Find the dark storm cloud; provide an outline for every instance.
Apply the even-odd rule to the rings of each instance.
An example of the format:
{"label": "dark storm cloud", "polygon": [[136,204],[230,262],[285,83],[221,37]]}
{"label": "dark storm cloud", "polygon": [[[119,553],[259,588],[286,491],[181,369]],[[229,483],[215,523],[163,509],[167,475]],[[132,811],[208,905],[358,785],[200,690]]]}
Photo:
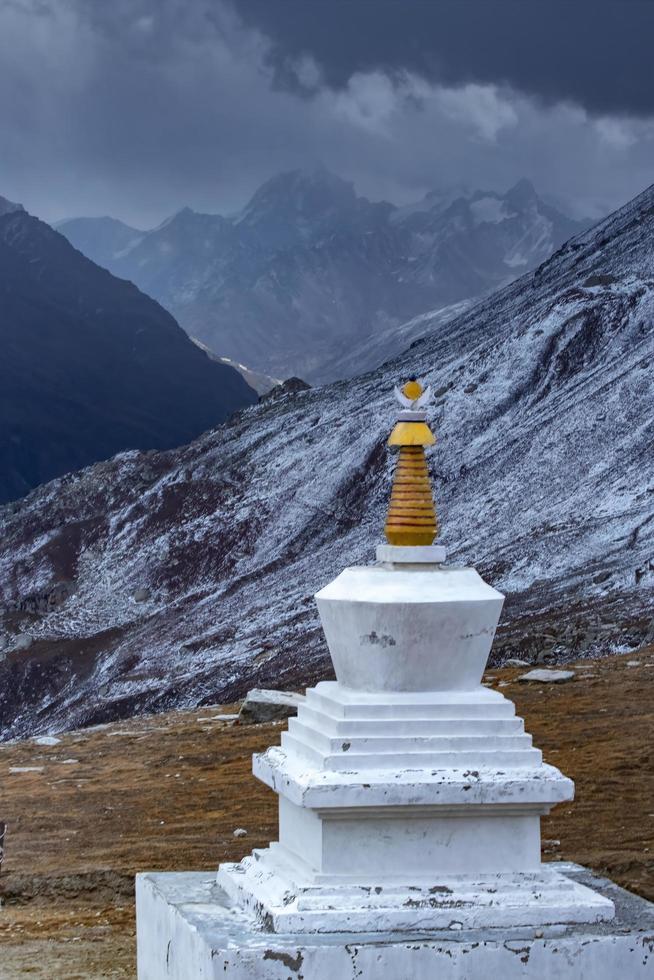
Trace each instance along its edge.
{"label": "dark storm cloud", "polygon": [[389,70],[410,69],[433,81],[450,84],[474,81],[506,84],[549,101],[569,99],[599,113],[623,112],[649,116],[654,110],[652,51],[654,44],[654,2],[650,0],[279,0],[234,0],[245,21],[258,27],[275,41],[270,56],[280,82],[297,83],[292,63],[303,54],[311,54],[322,67],[326,83],[343,87],[354,72],[380,68]]}
{"label": "dark storm cloud", "polygon": [[524,175],[532,179],[540,191],[562,199],[579,214],[597,215],[622,203],[653,180],[654,121],[647,109],[652,87],[636,80],[649,69],[650,54],[642,55],[647,23],[640,3],[621,0],[624,21],[630,21],[631,48],[622,24],[615,24],[613,49],[609,58],[607,6],[596,0],[591,14],[585,0],[547,4],[548,19],[539,0],[459,0],[455,3],[372,0],[39,0],[0,0],[0,193],[50,220],[78,214],[110,213],[141,226],[151,225],[186,204],[202,211],[229,211],[241,206],[257,185],[279,170],[323,164],[355,182],[359,193],[406,203],[432,188],[461,183],[502,190]]}

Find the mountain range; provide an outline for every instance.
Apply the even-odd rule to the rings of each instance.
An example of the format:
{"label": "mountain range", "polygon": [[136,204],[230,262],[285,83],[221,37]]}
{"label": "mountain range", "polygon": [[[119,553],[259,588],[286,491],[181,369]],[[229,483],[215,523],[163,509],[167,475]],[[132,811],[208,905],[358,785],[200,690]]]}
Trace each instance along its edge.
{"label": "mountain range", "polygon": [[[462,306],[510,282],[545,260],[558,246],[590,224],[570,219],[542,200],[527,180],[521,180],[505,194],[461,189],[446,193],[431,193],[414,205],[399,207],[356,195],[353,185],[323,169],[279,174],[260,187],[243,210],[232,216],[201,214],[185,208],[154,229],[143,233],[111,218],[81,218],[62,222],[56,227],[80,250],[118,276],[129,279],[171,311],[186,331],[218,354],[275,377],[299,376],[316,383],[354,375],[377,366],[422,334],[424,311],[433,310],[442,323],[461,312]],[[399,330],[409,320],[413,326]]]}
{"label": "mountain range", "polygon": [[312,594],[349,564],[371,562],[382,531],[394,459],[385,442],[396,417],[392,386],[415,374],[434,388],[430,422],[438,438],[430,459],[447,560],[473,564],[507,596],[494,655],[562,659],[633,647],[652,639],[652,589],[654,582],[654,187],[593,228],[571,240],[533,271],[431,332],[429,316],[421,324],[426,335],[401,356],[363,377],[267,399],[179,450],[120,455],[37,489],[24,500],[0,509],[0,728],[5,738],[96,723],[145,711],[235,699],[252,686],[298,687],[330,672]]}
{"label": "mountain range", "polygon": [[212,361],[189,338],[167,311],[132,285],[111,275],[74,249],[65,237],[18,206],[0,197],[0,502],[15,499],[39,484],[127,449],[164,449],[182,444],[226,419],[230,412],[256,402],[256,394],[232,367]]}

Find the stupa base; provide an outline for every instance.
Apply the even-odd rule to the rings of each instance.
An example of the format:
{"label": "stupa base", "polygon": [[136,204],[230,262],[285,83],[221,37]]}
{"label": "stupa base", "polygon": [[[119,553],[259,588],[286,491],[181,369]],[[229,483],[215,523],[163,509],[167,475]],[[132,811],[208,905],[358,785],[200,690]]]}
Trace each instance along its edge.
{"label": "stupa base", "polygon": [[537,927],[567,923],[593,923],[614,918],[614,905],[609,899],[548,865],[542,865],[537,872],[444,876],[438,879],[394,881],[382,876],[364,883],[341,876],[321,876],[329,880],[316,884],[310,869],[304,869],[296,858],[277,843],[268,848],[255,852],[238,863],[221,865],[217,881],[231,902],[257,916],[271,932],[306,934],[346,932],[369,933],[401,932],[407,934],[434,930],[491,929],[526,926]]}
{"label": "stupa base", "polygon": [[562,864],[553,866],[570,881],[589,888],[615,904],[615,918],[609,922],[556,926],[446,929],[407,934],[399,930],[380,933],[281,934],[266,931],[254,913],[230,904],[227,895],[216,883],[215,873],[152,873],[137,876],[138,977],[144,980],[259,980],[413,980],[544,980],[654,980],[654,905],[574,865]]}

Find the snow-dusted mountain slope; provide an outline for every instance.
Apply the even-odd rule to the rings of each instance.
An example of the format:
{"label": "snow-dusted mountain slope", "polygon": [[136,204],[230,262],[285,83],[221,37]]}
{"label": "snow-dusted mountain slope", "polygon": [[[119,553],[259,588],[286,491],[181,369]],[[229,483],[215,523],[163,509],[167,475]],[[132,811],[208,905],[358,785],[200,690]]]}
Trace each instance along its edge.
{"label": "snow-dusted mountain slope", "polygon": [[413,373],[429,381],[437,393],[431,421],[439,439],[431,457],[443,537],[453,561],[472,562],[508,596],[496,652],[531,657],[549,650],[559,656],[635,645],[651,636],[654,574],[654,187],[566,247],[534,271],[414,345],[401,357],[365,377],[260,403],[178,452],[128,453],[51,484],[1,511],[0,588],[3,596],[0,725],[7,735],[71,726],[161,707],[234,698],[253,685],[298,685],[327,672],[328,664],[312,594],[349,563],[370,561],[382,531],[393,460],[384,443],[395,418],[392,384]]}
{"label": "snow-dusted mountain slope", "polygon": [[525,179],[504,195],[488,192],[431,193],[415,206],[398,208],[357,196],[351,184],[321,169],[280,174],[262,186],[241,213],[228,218],[183,210],[146,235],[105,219],[79,219],[58,225],[75,246],[119,276],[130,279],[170,310],[187,331],[221,354],[258,371],[284,378],[294,374],[315,382],[353,375],[374,367],[403,349],[405,339],[396,328],[430,309],[440,309],[442,320],[462,302],[481,297],[541,263],[553,250],[588,224],[572,221],[543,202]]}

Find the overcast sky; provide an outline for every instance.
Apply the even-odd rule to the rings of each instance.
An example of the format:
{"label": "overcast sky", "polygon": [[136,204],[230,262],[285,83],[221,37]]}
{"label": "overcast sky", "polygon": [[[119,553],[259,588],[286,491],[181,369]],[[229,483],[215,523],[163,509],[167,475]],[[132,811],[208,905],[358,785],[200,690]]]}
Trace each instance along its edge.
{"label": "overcast sky", "polygon": [[151,226],[185,205],[214,213],[238,210],[261,182],[278,171],[321,164],[354,181],[360,194],[405,203],[432,189],[461,183],[503,191],[523,176],[578,215],[600,216],[654,182],[654,86],[653,82],[654,0],[114,0],[0,0],[0,193],[49,221],[76,215],[111,214],[140,227]]}

